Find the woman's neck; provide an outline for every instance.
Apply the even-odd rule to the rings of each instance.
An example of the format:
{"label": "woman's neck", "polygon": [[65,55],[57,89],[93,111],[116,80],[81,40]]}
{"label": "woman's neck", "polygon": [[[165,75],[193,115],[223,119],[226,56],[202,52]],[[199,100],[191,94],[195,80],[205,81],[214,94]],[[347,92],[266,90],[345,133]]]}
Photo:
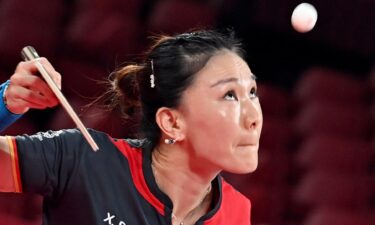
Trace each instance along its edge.
{"label": "woman's neck", "polygon": [[172,220],[173,224],[193,224],[203,215],[208,211],[212,199],[211,182],[219,172],[213,172],[203,171],[201,166],[198,170],[192,163],[188,163],[195,159],[192,159],[189,155],[188,151],[184,150],[178,145],[162,145],[152,151],[152,167],[157,185],[171,200],[173,204]]}

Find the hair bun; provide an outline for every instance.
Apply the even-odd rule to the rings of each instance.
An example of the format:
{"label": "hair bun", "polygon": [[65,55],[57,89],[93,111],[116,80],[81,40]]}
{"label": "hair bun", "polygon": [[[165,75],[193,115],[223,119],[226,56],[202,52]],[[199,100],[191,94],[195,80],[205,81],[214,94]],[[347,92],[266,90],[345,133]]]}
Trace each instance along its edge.
{"label": "hair bun", "polygon": [[112,103],[116,106],[120,106],[125,118],[132,116],[136,109],[140,107],[139,86],[137,80],[137,75],[143,70],[144,66],[134,65],[128,65],[112,73],[111,77],[112,79],[112,86],[114,94],[114,99],[112,99]]}

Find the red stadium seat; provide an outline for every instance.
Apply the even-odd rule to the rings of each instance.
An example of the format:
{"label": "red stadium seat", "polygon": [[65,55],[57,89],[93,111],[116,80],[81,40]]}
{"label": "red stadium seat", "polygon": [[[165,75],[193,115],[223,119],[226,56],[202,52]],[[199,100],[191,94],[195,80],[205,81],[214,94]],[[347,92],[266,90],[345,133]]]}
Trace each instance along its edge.
{"label": "red stadium seat", "polygon": [[42,224],[42,199],[40,196],[27,194],[20,194],[0,193],[0,224],[25,225],[38,225]]}
{"label": "red stadium seat", "polygon": [[265,119],[264,118],[263,124],[262,133],[260,141],[260,148],[265,148],[270,151],[277,152],[281,149],[287,148],[291,141],[293,132],[293,128],[290,124],[290,119],[286,118],[273,116],[269,115],[264,115]]}
{"label": "red stadium seat", "polygon": [[28,135],[33,134],[39,131],[39,127],[38,126],[32,118],[27,115],[26,115],[14,123],[9,127],[0,133],[0,135],[11,135],[30,134]]}
{"label": "red stadium seat", "polygon": [[344,173],[355,173],[364,174],[369,170],[372,151],[370,143],[358,138],[359,139],[342,138],[334,135],[322,134],[316,134],[306,138],[301,145],[296,156],[296,163],[301,167],[308,169],[318,169],[328,171],[334,171]]}
{"label": "red stadium seat", "polygon": [[294,94],[297,100],[302,104],[307,103],[307,105],[311,101],[338,102],[345,104],[356,105],[367,105],[367,98],[369,91],[369,87],[364,80],[357,79],[353,76],[341,73],[338,71],[331,69],[315,67],[305,72],[299,81],[296,85]]}
{"label": "red stadium seat", "polygon": [[89,10],[106,11],[115,13],[119,13],[126,16],[127,17],[132,17],[136,18],[139,16],[139,12],[143,3],[143,0],[104,0],[106,1],[100,0],[77,0],[76,3],[76,10],[78,14],[84,13]]}
{"label": "red stadium seat", "polygon": [[346,137],[365,137],[369,135],[371,128],[371,119],[368,107],[352,106],[331,103],[314,101],[309,101],[297,115],[294,122],[294,126],[298,135],[306,136],[307,135],[321,133],[334,133]]}
{"label": "red stadium seat", "polygon": [[349,210],[342,210],[335,208],[327,208],[323,207],[318,209],[314,211],[308,216],[303,225],[374,225],[375,217],[369,213]]}
{"label": "red stadium seat", "polygon": [[208,2],[200,1],[170,0],[165,0],[163,1],[158,1],[155,6],[149,18],[149,30],[159,33],[161,32],[169,34],[173,34],[187,31],[196,28],[208,28],[212,27],[215,23],[217,12]]}
{"label": "red stadium seat", "polygon": [[252,208],[251,212],[252,224],[279,224],[279,223],[286,208],[287,200],[288,189],[284,186],[270,186],[262,184],[248,182],[248,185],[239,188],[240,191],[251,200]]}
{"label": "red stadium seat", "polygon": [[262,83],[258,83],[258,92],[262,108],[264,114],[268,116],[279,117],[288,117],[290,114],[291,107],[292,103],[291,97],[287,91],[275,86],[270,85]]}
{"label": "red stadium seat", "polygon": [[370,114],[370,116],[372,120],[371,123],[372,121],[372,126],[374,126],[375,124],[375,97],[374,100],[370,106],[369,108]]}
{"label": "red stadium seat", "polygon": [[49,58],[53,57],[55,53],[56,47],[61,37],[59,33],[64,7],[64,3],[61,1],[52,1],[46,0],[38,1],[32,0],[26,1],[14,0],[0,1],[0,60],[4,67],[9,67],[13,69],[17,63],[21,60],[20,52],[23,47],[27,45],[31,45],[35,47],[40,54]]}
{"label": "red stadium seat", "polygon": [[129,17],[118,12],[110,11],[104,11],[100,9],[95,10],[88,10],[74,16],[67,29],[67,35],[66,39],[68,43],[81,57],[100,63],[109,59],[112,63],[114,59],[120,63],[127,59],[131,58],[139,48],[139,44],[142,39],[140,33],[142,31],[142,27],[138,20],[133,17]]}
{"label": "red stadium seat", "polygon": [[372,70],[369,75],[369,81],[371,88],[372,93],[373,95],[371,96],[375,96],[375,61],[372,69]]}
{"label": "red stadium seat", "polygon": [[273,150],[269,150],[261,147],[259,151],[259,159],[258,168],[253,173],[249,174],[249,179],[250,183],[254,183],[253,182],[265,184],[271,186],[275,186],[286,185],[288,182],[288,175],[292,168],[292,157],[288,154],[286,149],[279,148],[278,151]]}
{"label": "red stadium seat", "polygon": [[62,77],[62,92],[70,98],[78,98],[83,101],[88,102],[92,101],[94,96],[97,96],[103,92],[105,87],[98,82],[103,82],[108,76],[110,72],[105,70],[98,66],[85,62],[81,62],[76,59],[70,59],[65,57],[63,58],[59,58],[54,64],[56,69],[61,73]]}
{"label": "red stadium seat", "polygon": [[356,210],[365,209],[369,207],[369,202],[372,196],[372,190],[370,185],[370,177],[365,175],[331,172],[324,170],[311,170],[303,176],[293,192],[293,199],[298,203],[313,208],[326,206],[343,209]]}

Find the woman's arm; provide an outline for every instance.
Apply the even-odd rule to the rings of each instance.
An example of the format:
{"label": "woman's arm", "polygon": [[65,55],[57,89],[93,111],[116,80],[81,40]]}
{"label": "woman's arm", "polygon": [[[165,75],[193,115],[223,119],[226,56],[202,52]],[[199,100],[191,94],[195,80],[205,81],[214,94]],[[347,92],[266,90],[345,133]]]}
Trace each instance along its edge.
{"label": "woman's arm", "polygon": [[15,114],[9,111],[6,105],[5,96],[6,89],[7,89],[10,82],[10,80],[8,80],[2,84],[0,84],[0,131],[4,130],[6,128],[15,121],[19,119],[23,114]]}
{"label": "woman's arm", "polygon": [[[38,71],[33,60],[28,62],[20,62],[17,67],[14,73],[7,82],[3,83],[0,87],[0,131],[4,129],[9,125],[16,120],[23,114],[27,112],[30,108],[39,109],[56,106],[58,104],[58,100],[51,90],[42,78],[37,75]],[[57,85],[61,87],[61,77],[59,73],[55,71],[51,64],[44,58],[39,58],[38,60],[48,71]]]}
{"label": "woman's arm", "polygon": [[[0,112],[0,131],[12,123],[31,108],[38,109],[42,109],[55,106],[58,104],[58,100],[51,90],[42,78],[38,75],[38,71],[32,60],[28,62],[20,62],[16,68],[14,73],[7,82],[2,85],[0,100]],[[16,175],[18,166],[17,164],[17,154],[10,143],[12,141],[11,138],[0,136],[0,192],[18,192],[17,175]],[[55,71],[51,64],[44,58],[39,58],[39,60],[51,75],[56,84],[61,87],[61,77],[59,73]]]}

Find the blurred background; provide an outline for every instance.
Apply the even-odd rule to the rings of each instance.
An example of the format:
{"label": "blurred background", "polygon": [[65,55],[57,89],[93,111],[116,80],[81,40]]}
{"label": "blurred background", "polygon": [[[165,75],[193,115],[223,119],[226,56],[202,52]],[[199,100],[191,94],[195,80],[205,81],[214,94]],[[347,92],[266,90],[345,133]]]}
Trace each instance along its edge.
{"label": "blurred background", "polygon": [[[258,78],[260,98],[264,114],[264,124],[257,171],[248,175],[223,174],[234,186],[252,200],[252,225],[375,225],[375,131],[374,126],[375,104],[375,0],[310,0],[318,12],[318,22],[310,33],[298,33],[291,28],[290,19],[293,10],[301,1],[293,0],[51,0],[0,0],[0,82],[7,81],[20,59],[20,50],[27,45],[33,45],[41,55],[47,57],[63,77],[63,92],[81,117],[86,126],[105,131],[115,137],[125,137],[133,126],[121,122],[118,112],[109,113],[98,107],[85,107],[103,92],[105,87],[97,82],[108,77],[111,72],[124,63],[137,61],[150,44],[149,36],[162,33],[173,34],[199,28],[233,28],[244,42],[249,65]],[[0,194],[0,224],[29,225],[41,224],[41,197],[30,195]],[[31,111],[2,134],[34,133],[41,130],[69,128],[75,127],[61,107],[42,111]]]}

